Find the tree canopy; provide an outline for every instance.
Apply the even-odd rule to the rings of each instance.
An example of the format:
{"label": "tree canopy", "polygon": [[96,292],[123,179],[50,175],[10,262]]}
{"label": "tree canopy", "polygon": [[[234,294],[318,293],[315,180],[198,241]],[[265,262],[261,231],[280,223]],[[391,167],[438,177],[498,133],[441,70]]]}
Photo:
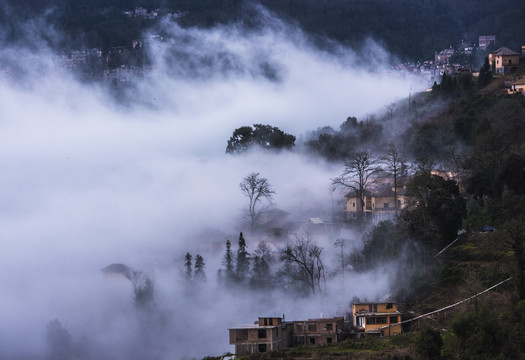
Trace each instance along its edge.
{"label": "tree canopy", "polygon": [[243,152],[254,146],[256,146],[268,150],[291,150],[295,145],[296,137],[284,132],[277,127],[273,127],[269,125],[254,124],[253,128],[250,126],[243,126],[234,130],[233,134],[227,142],[226,153],[231,154],[238,154]]}

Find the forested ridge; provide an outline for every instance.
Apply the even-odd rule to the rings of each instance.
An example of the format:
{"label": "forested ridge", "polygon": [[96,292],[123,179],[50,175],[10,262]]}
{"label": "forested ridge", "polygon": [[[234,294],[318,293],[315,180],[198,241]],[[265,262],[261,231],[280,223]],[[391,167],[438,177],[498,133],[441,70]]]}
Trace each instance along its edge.
{"label": "forested ridge", "polygon": [[[404,320],[439,309],[471,297],[501,282],[501,286],[445,312],[404,325],[407,333],[389,338],[363,340],[351,339],[339,344],[319,347],[301,347],[268,354],[242,357],[252,359],[266,358],[393,359],[521,359],[525,352],[525,239],[525,97],[521,94],[508,95],[500,87],[503,79],[497,79],[479,91],[472,79],[452,79],[445,77],[444,82],[434,87],[434,91],[415,98],[410,113],[402,112],[403,104],[398,104],[398,111],[414,120],[398,137],[399,157],[412,164],[411,175],[403,180],[413,201],[412,205],[402,210],[396,220],[379,222],[363,234],[363,248],[350,254],[347,259],[356,273],[381,270],[395,272],[391,296],[405,306]],[[336,159],[352,153],[352,149],[343,148],[333,152],[334,147],[317,144],[316,136],[323,140],[322,132],[337,143],[363,138],[365,128],[381,133],[380,123],[389,120],[387,116],[378,122],[362,121],[351,118],[341,125],[341,131],[325,130],[312,134],[309,150],[329,159]],[[416,115],[417,111],[426,107],[434,110]],[[377,151],[380,141],[372,144]],[[447,105],[436,108],[442,101]]]}
{"label": "forested ridge", "polygon": [[278,1],[274,0],[201,0],[197,1],[179,0],[135,0],[131,1],[113,0],[68,1],[46,0],[41,1],[27,0],[16,1],[8,0],[0,9],[5,39],[15,41],[21,36],[16,25],[21,21],[35,19],[50,22],[65,35],[58,43],[49,42],[58,47],[86,47],[131,46],[131,41],[140,38],[142,31],[155,26],[158,20],[124,16],[123,11],[143,7],[149,10],[159,9],[159,17],[174,12],[183,12],[187,14],[177,20],[182,26],[212,26],[220,23],[243,22],[257,27],[256,15],[251,5],[260,4],[284,18],[296,24],[321,41],[326,37],[346,45],[359,46],[368,38],[372,38],[385,46],[387,50],[402,60],[420,60],[432,58],[435,51],[457,45],[463,39],[475,44],[479,35],[496,35],[498,43],[517,51],[522,44],[522,36],[525,32],[525,4],[521,2],[497,2],[485,0],[456,1],[450,0],[366,0],[301,1],[297,0]]}

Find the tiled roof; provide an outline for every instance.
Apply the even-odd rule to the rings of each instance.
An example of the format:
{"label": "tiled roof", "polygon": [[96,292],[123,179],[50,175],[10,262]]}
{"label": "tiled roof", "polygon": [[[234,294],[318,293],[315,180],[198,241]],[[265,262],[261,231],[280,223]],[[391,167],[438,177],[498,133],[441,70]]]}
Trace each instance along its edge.
{"label": "tiled roof", "polygon": [[499,56],[515,55],[519,55],[520,54],[516,52],[511,50],[511,49],[505,47],[501,47],[493,53],[494,55]]}

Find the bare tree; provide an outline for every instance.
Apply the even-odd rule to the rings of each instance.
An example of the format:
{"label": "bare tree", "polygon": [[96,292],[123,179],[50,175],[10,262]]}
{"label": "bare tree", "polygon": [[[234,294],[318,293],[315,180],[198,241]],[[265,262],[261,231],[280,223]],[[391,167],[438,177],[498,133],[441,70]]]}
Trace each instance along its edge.
{"label": "bare tree", "polygon": [[394,202],[394,206],[396,215],[398,214],[399,208],[397,195],[398,185],[400,179],[403,174],[404,169],[405,165],[402,159],[397,146],[393,143],[389,143],[387,147],[386,151],[384,155],[381,159],[384,165],[383,171],[389,176],[393,179]]}
{"label": "bare tree", "polygon": [[303,237],[297,236],[295,240],[280,249],[280,261],[283,262],[286,268],[286,274],[294,281],[302,283],[306,289],[314,294],[321,291],[321,280],[324,279],[324,265],[322,259],[322,254],[323,248],[312,242],[309,236]]}
{"label": "bare tree", "polygon": [[248,214],[252,232],[256,224],[264,208],[265,207],[259,207],[261,201],[264,199],[271,201],[275,192],[271,185],[266,178],[260,177],[258,173],[251,173],[242,179],[240,186],[241,192],[249,199]]}
{"label": "bare tree", "polygon": [[149,277],[145,275],[142,271],[136,271],[131,269],[123,274],[129,280],[132,285],[133,289],[133,302],[137,310],[149,310],[153,307],[154,293],[153,283]]}
{"label": "bare tree", "polygon": [[334,179],[332,179],[332,184],[341,186],[352,189],[360,201],[360,215],[357,219],[362,223],[364,219],[364,211],[365,207],[364,200],[364,196],[373,175],[382,169],[377,166],[378,160],[368,151],[364,151],[353,154],[346,162],[344,170],[341,176]]}

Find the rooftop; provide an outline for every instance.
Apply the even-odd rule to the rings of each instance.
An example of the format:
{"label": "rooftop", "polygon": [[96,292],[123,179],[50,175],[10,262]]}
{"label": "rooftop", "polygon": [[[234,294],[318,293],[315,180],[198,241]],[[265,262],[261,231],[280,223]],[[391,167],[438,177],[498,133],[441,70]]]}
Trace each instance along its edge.
{"label": "rooftop", "polygon": [[516,55],[520,55],[520,54],[510,49],[505,47],[502,47],[493,52],[493,55],[500,56]]}

